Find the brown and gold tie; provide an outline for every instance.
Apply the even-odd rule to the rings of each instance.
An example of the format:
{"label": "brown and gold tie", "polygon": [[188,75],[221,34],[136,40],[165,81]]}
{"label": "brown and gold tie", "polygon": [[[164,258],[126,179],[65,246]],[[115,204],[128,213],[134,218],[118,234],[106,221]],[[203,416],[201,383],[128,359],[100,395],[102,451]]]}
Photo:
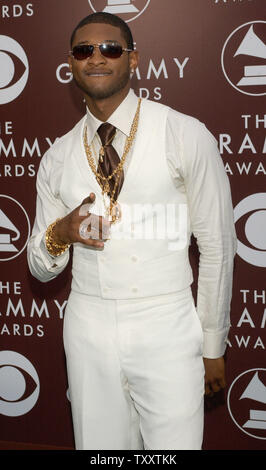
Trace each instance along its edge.
{"label": "brown and gold tie", "polygon": [[[101,170],[103,174],[106,178],[111,175],[119,163],[120,159],[115,149],[112,144],[112,142],[116,129],[114,126],[108,123],[103,123],[98,129],[98,134],[99,134],[104,152],[102,156],[102,162],[99,157],[98,169],[98,173]],[[119,194],[123,184],[124,178],[124,174],[122,169],[116,190],[114,196],[114,200],[116,200]],[[114,188],[116,180],[116,174],[114,177],[109,180],[110,191],[109,196],[110,196]]]}

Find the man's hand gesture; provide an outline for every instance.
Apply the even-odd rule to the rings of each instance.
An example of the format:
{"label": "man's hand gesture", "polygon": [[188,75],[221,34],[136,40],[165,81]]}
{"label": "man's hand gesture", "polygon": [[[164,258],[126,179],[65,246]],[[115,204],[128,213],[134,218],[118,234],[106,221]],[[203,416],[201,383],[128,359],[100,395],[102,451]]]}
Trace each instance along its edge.
{"label": "man's hand gesture", "polygon": [[110,222],[104,217],[89,213],[90,206],[95,200],[95,193],[90,193],[89,197],[85,198],[81,204],[70,213],[59,221],[54,228],[54,242],[61,244],[71,244],[77,242],[79,242],[91,247],[98,248],[104,248],[104,242],[108,238],[110,231]]}

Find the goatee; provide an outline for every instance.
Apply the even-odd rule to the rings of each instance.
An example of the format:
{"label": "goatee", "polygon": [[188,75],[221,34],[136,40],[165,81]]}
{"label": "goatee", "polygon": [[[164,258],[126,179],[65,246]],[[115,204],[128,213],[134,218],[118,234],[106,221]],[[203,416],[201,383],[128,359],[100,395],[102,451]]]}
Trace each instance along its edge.
{"label": "goatee", "polygon": [[124,89],[127,85],[130,79],[130,69],[127,69],[124,74],[120,77],[120,80],[116,82],[111,84],[104,89],[99,88],[95,87],[88,87],[81,83],[73,76],[73,78],[77,86],[88,96],[93,99],[97,100],[101,100],[106,99],[114,95]]}

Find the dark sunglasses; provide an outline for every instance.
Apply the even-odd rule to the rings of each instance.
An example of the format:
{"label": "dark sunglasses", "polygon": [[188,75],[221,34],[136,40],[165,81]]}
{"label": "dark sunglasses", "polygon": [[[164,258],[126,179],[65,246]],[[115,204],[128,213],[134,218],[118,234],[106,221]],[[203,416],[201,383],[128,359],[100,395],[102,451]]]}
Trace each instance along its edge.
{"label": "dark sunglasses", "polygon": [[87,44],[78,45],[73,47],[72,51],[70,51],[71,55],[77,60],[84,60],[92,56],[95,48],[99,48],[101,54],[105,57],[111,59],[116,59],[120,57],[125,52],[130,52],[134,49],[121,48],[123,47],[117,43],[109,43]]}

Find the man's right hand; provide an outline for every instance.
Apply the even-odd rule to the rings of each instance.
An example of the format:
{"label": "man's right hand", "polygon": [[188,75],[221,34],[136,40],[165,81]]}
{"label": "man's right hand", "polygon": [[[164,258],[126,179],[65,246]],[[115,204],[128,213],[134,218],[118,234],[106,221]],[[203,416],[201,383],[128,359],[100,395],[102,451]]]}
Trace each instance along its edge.
{"label": "man's right hand", "polygon": [[[104,241],[108,238],[106,234],[109,234],[110,224],[103,216],[97,216],[93,214],[93,218],[90,218],[89,207],[87,206],[95,201],[95,193],[90,193],[89,197],[85,198],[81,204],[65,217],[58,221],[54,228],[54,239],[56,243],[63,244],[71,244],[77,242],[79,242],[91,247],[100,248],[104,248]],[[86,236],[81,236],[82,234],[81,226],[87,226],[87,231]],[[91,226],[93,222],[95,226]]]}

